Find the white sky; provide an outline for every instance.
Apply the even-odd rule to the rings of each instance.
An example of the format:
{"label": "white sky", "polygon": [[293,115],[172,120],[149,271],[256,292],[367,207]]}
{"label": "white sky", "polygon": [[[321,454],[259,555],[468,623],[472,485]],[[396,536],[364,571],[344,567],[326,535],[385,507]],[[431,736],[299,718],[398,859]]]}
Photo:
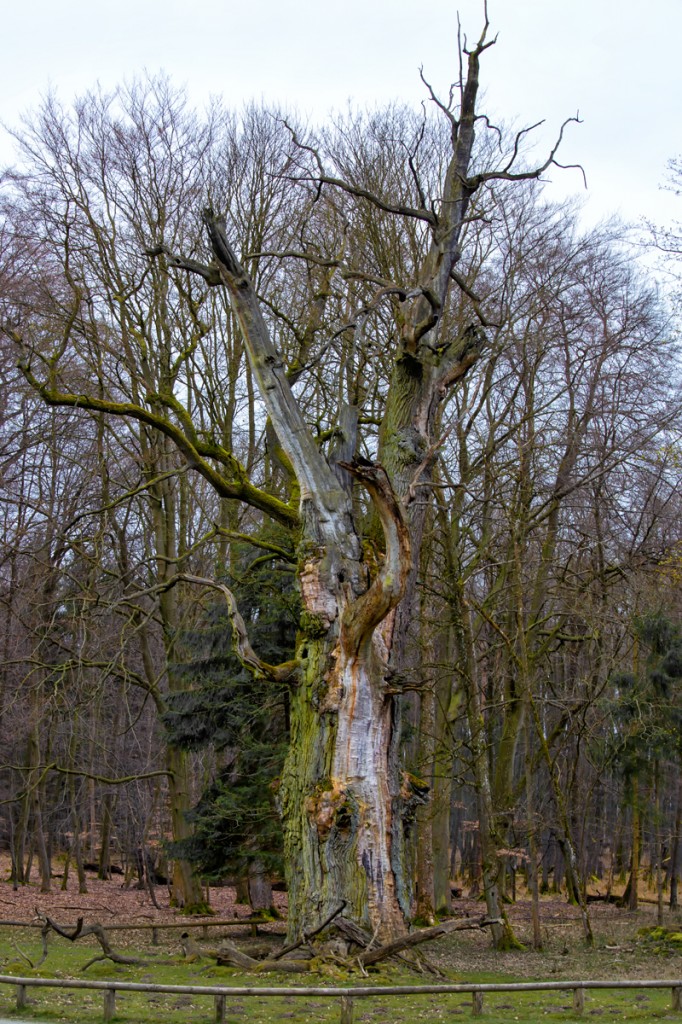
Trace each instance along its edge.
{"label": "white sky", "polygon": [[[146,70],[168,72],[176,85],[185,85],[196,102],[218,93],[235,106],[250,98],[287,102],[316,117],[345,106],[350,97],[362,106],[398,99],[417,105],[425,94],[418,75],[419,65],[443,96],[456,72],[456,10],[471,41],[478,37],[482,21],[482,0],[263,0],[179,0],[4,0],[0,68],[0,119],[11,126],[52,85],[65,101],[99,81],[106,88]],[[645,216],[664,224],[682,216],[682,202],[661,191],[667,160],[680,153],[682,0],[489,0],[491,29],[499,41],[482,59],[482,81],[490,114],[520,127],[545,118],[548,130],[541,138],[547,146],[563,120],[579,111],[584,125],[570,127],[560,157],[565,163],[582,162],[588,178],[586,216],[591,222],[615,212],[632,221]],[[585,193],[578,171],[552,172],[556,193]],[[0,142],[0,163],[11,159],[5,139]]]}

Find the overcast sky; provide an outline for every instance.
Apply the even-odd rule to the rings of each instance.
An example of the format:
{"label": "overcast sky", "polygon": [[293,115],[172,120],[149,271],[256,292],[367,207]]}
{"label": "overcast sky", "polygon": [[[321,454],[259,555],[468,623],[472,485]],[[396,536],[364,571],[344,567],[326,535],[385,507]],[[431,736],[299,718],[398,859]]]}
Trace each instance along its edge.
{"label": "overcast sky", "polygon": [[[317,118],[333,108],[344,108],[349,98],[366,107],[397,99],[417,105],[424,96],[418,68],[444,96],[456,70],[457,9],[470,41],[478,36],[482,22],[483,0],[342,0],[334,4],[310,0],[203,0],[192,10],[187,0],[60,0],[13,0],[4,5],[2,19],[3,40],[0,67],[0,119],[10,126],[52,86],[65,101],[97,82],[108,88],[143,71],[166,71],[200,103],[214,93],[237,105],[250,98],[287,102]],[[570,127],[560,158],[584,165],[589,186],[586,194],[578,171],[552,172],[553,188],[560,194],[576,192],[587,196],[586,216],[591,222],[615,212],[632,221],[645,216],[663,223],[682,216],[682,202],[661,191],[668,159],[680,153],[682,0],[513,0],[489,0],[491,31],[499,39],[481,62],[487,110],[496,118],[522,126],[546,118],[545,135],[539,135],[538,157],[565,119],[579,112],[584,124]],[[5,139],[0,144],[0,162],[10,159]]]}

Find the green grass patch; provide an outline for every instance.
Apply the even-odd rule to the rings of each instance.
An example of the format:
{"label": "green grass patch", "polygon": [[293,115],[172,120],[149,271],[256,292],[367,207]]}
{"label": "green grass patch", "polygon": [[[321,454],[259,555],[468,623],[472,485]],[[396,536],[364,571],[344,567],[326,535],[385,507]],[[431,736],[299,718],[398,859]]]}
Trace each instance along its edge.
{"label": "green grass patch", "polygon": [[[0,973],[18,976],[206,986],[293,987],[303,990],[311,986],[431,984],[435,981],[389,965],[368,979],[358,975],[350,979],[339,972],[301,976],[272,974],[260,975],[215,966],[209,959],[187,964],[177,956],[177,943],[157,947],[126,944],[125,953],[149,961],[145,967],[97,963],[83,974],[80,967],[99,951],[99,945],[83,940],[73,944],[51,936],[49,957],[39,970],[32,970],[17,948],[35,963],[40,957],[39,933],[30,930],[0,929]],[[489,1024],[567,1022],[591,1020],[646,1022],[681,1018],[671,1010],[671,991],[667,988],[651,990],[608,990],[586,991],[583,1017],[573,1012],[571,991],[484,993],[484,1020]],[[363,997],[354,1002],[354,1020],[376,1024],[411,1024],[416,1021],[451,1021],[472,1016],[472,997],[469,993]],[[319,1024],[331,1024],[340,1020],[339,999],[313,995],[268,997],[235,995],[226,997],[226,1021],[256,1024],[301,1020]],[[3,984],[0,988],[0,1016],[26,1020],[88,1024],[102,1021],[103,993],[74,990],[28,989],[29,1008],[17,1014],[15,989]],[[213,996],[118,992],[115,1021],[121,1024],[186,1024],[190,1018],[194,1024],[214,1021]],[[453,975],[452,981],[467,983],[505,983],[519,980],[507,974],[480,971]]]}

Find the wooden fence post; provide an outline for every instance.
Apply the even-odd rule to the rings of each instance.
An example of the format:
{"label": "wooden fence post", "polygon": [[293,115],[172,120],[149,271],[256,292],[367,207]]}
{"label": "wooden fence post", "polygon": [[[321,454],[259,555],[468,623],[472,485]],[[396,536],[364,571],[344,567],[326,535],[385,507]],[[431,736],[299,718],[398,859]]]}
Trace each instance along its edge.
{"label": "wooden fence post", "polygon": [[27,996],[27,985],[18,985],[16,993],[16,1007],[18,1011],[26,1008],[28,1003]]}
{"label": "wooden fence post", "polygon": [[483,1012],[483,992],[479,991],[474,991],[472,994],[472,1016],[480,1016]]}
{"label": "wooden fence post", "polygon": [[584,990],[581,988],[573,988],[573,1011],[580,1016],[584,1011]]}
{"label": "wooden fence post", "polygon": [[216,1024],[224,1024],[226,1012],[226,995],[215,995],[215,1020]]}
{"label": "wooden fence post", "polygon": [[676,1011],[682,1011],[682,987],[677,986],[672,988],[672,1009]]}
{"label": "wooden fence post", "polygon": [[340,1024],[353,1024],[353,1000],[351,996],[347,995],[342,995],[340,999],[341,1015],[340,1020]]}
{"label": "wooden fence post", "polygon": [[158,927],[152,927],[152,945],[157,947],[159,943],[158,940],[159,939],[158,932]]}
{"label": "wooden fence post", "polygon": [[104,991],[103,1012],[103,1020],[107,1022],[111,1021],[115,1015],[116,1003],[116,989],[108,989]]}

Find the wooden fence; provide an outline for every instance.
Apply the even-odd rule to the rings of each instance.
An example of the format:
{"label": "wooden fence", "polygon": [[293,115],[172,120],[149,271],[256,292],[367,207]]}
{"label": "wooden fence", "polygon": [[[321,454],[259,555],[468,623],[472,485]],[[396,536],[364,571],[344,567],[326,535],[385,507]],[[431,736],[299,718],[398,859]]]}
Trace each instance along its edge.
{"label": "wooden fence", "polygon": [[220,1024],[225,1020],[227,998],[256,996],[261,997],[322,997],[340,1000],[340,1024],[352,1024],[355,1000],[369,997],[380,998],[387,996],[470,993],[472,997],[472,1015],[482,1015],[484,993],[501,993],[559,991],[568,991],[573,993],[573,1011],[580,1015],[584,1008],[584,994],[586,990],[670,989],[672,994],[672,1010],[682,1011],[682,980],[579,980],[542,982],[467,984],[335,987],[304,986],[298,987],[242,987],[148,984],[117,981],[88,981],[73,979],[26,978],[0,975],[0,984],[14,986],[17,991],[16,1004],[19,1011],[27,1006],[27,990],[32,987],[49,987],[63,989],[79,989],[103,992],[103,1018],[105,1022],[111,1020],[115,1013],[117,992],[131,992],[214,997],[215,1021]]}

